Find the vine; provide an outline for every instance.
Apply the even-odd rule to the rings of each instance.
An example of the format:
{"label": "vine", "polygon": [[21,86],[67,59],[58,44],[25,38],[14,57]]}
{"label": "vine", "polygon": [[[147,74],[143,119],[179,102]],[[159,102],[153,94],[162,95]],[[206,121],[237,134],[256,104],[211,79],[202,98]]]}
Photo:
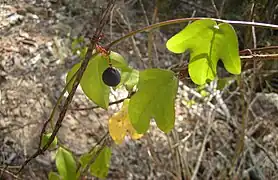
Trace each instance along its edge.
{"label": "vine", "polygon": [[[140,139],[149,128],[150,120],[154,119],[159,129],[166,133],[170,132],[174,126],[175,120],[175,99],[178,87],[179,77],[175,71],[155,68],[140,71],[132,68],[128,65],[124,57],[116,52],[110,50],[113,46],[138,33],[149,31],[160,27],[192,21],[194,21],[178,33],[173,36],[165,43],[168,50],[174,53],[183,53],[186,51],[190,51],[190,59],[188,69],[190,77],[195,84],[199,85],[203,85],[210,81],[217,79],[217,62],[221,59],[224,64],[226,70],[232,74],[237,75],[241,74],[241,59],[248,59],[254,57],[250,52],[259,51],[264,49],[256,49],[239,51],[238,46],[238,39],[232,24],[247,26],[255,26],[263,28],[267,28],[278,29],[277,25],[252,22],[223,20],[211,18],[185,18],[156,23],[131,32],[103,47],[98,44],[101,39],[102,30],[105,24],[108,12],[113,6],[114,2],[111,1],[105,11],[89,46],[85,46],[77,47],[84,41],[82,37],[77,39],[72,43],[72,48],[74,53],[79,53],[81,61],[74,66],[68,73],[66,79],[67,83],[58,100],[49,118],[45,123],[42,130],[40,140],[40,148],[28,159],[24,163],[19,171],[23,169],[26,164],[48,149],[52,149],[56,147],[58,141],[56,136],[71,102],[79,83],[85,95],[98,106],[78,110],[84,110],[98,108],[107,109],[110,105],[123,102],[122,108],[109,119],[109,133],[115,144],[121,144],[126,136],[130,136],[133,139]],[[54,180],[58,179],[71,180],[79,179],[82,175],[88,171],[94,176],[101,178],[106,177],[108,173],[111,155],[111,142],[106,134],[96,146],[92,147],[90,151],[84,154],[76,161],[71,152],[60,146],[57,151],[56,156],[56,164],[59,174],[52,172],[49,173],[49,179]],[[129,93],[128,97],[115,102],[109,102],[109,96],[111,87],[117,89],[124,86]],[[64,104],[58,119],[54,125],[54,116],[63,96],[68,90],[69,94]],[[50,121],[52,132],[46,132],[47,126]],[[239,55],[249,53],[246,57]]]}

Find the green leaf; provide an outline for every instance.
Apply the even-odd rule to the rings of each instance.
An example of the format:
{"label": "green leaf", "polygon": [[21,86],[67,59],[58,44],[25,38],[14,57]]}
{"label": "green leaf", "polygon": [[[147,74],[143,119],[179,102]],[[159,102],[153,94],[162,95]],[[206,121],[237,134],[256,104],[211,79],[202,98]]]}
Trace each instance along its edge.
{"label": "green leaf", "polygon": [[89,47],[85,47],[79,50],[80,52],[79,57],[80,55],[82,61],[83,60],[85,59],[88,48]]}
{"label": "green leaf", "polygon": [[128,69],[123,71],[122,70],[121,77],[121,84],[120,82],[119,86],[123,84],[124,85],[125,85],[127,90],[130,91],[134,88],[133,87],[137,85],[139,80],[139,71],[135,69]]}
{"label": "green leaf", "polygon": [[79,37],[75,39],[74,40],[71,45],[71,48],[73,53],[76,54],[77,51],[83,48],[79,45],[84,42],[84,37]]}
{"label": "green leaf", "polygon": [[222,59],[225,69],[229,72],[233,74],[240,74],[241,72],[241,62],[239,54],[238,46],[238,42],[236,33],[234,29],[231,25],[226,23],[219,24],[220,32],[215,35],[221,39],[218,41],[222,41],[221,45],[219,45],[218,49],[219,55],[219,59]]}
{"label": "green leaf", "polygon": [[90,173],[94,176],[95,176],[99,178],[105,178],[107,175],[109,170],[111,155],[111,149],[107,147],[104,147],[96,158],[94,162],[90,167]]}
{"label": "green leaf", "polygon": [[[48,134],[43,134],[41,145],[41,147],[45,146],[47,143],[52,133],[46,133]],[[57,138],[56,136],[51,144],[50,143],[49,149],[52,149],[56,147],[57,143]]]}
{"label": "green leaf", "polygon": [[227,71],[233,74],[240,74],[241,68],[240,59],[238,49],[238,42],[236,33],[231,25],[226,23],[222,23],[218,25],[215,21],[208,19],[204,19],[202,20],[198,20],[185,27],[182,31],[178,33],[167,41],[166,46],[169,50],[175,53],[182,53],[188,50],[190,51],[189,74],[193,82],[199,85],[205,84],[207,80],[214,80],[216,73],[217,61],[221,58]]}
{"label": "green leaf", "polygon": [[56,173],[51,171],[48,175],[48,180],[61,180],[61,177]]}
{"label": "green leaf", "polygon": [[87,68],[81,80],[80,84],[85,95],[96,104],[105,109],[107,109],[109,102],[109,98],[110,88],[103,83],[102,78],[102,74],[104,71],[109,65],[108,66],[108,61],[102,56],[101,55],[97,55],[94,59],[92,59]]}
{"label": "green leaf", "polygon": [[97,148],[96,146],[92,152],[90,152],[86,153],[81,156],[79,160],[80,163],[82,168],[85,168],[94,156],[97,151],[98,151],[100,147],[98,145]]}
{"label": "green leaf", "polygon": [[210,29],[212,28],[216,25],[217,25],[215,21],[208,19],[204,19],[206,20],[199,20],[195,21],[187,26],[181,31],[167,41],[166,46],[169,50],[175,53],[182,53],[186,51],[187,49],[191,49],[198,48],[197,46],[200,45],[204,46],[203,43],[205,43],[205,45],[209,45],[206,43],[212,39],[213,31]]}
{"label": "green leaf", "polygon": [[127,68],[128,68],[128,65],[123,56],[122,56],[118,53],[111,51],[109,57],[110,55],[111,62],[114,68],[115,67],[120,69]]}
{"label": "green leaf", "polygon": [[141,71],[139,76],[138,91],[131,97],[128,110],[130,119],[133,126],[137,132],[141,134],[145,133],[148,129],[151,118],[154,118],[159,128],[166,133],[170,131],[174,127],[175,115],[174,103],[177,91],[178,85],[178,81],[175,76],[174,72],[166,70],[158,69],[146,69],[148,70]]}
{"label": "green leaf", "polygon": [[85,168],[86,166],[90,161],[93,155],[92,153],[86,153],[82,155],[79,160],[82,168]]}
{"label": "green leaf", "polygon": [[[102,78],[102,74],[107,67],[108,69],[109,65],[108,60],[103,56],[101,54],[97,54],[93,59],[91,59],[86,69],[80,82],[82,89],[86,96],[96,104],[105,109],[107,109],[109,103],[109,99],[110,87],[109,87],[103,83]],[[128,65],[120,54],[111,51],[110,56],[111,62],[114,68],[115,67],[120,69],[127,69]],[[81,63],[78,63],[69,71],[66,78],[66,79],[67,84],[81,66]],[[74,80],[69,84],[67,91],[68,90],[69,93],[72,88],[72,87]]]}
{"label": "green leaf", "polygon": [[57,152],[56,157],[56,166],[60,175],[62,176],[64,180],[76,180],[76,164],[74,159],[71,153],[64,149],[60,147]]}

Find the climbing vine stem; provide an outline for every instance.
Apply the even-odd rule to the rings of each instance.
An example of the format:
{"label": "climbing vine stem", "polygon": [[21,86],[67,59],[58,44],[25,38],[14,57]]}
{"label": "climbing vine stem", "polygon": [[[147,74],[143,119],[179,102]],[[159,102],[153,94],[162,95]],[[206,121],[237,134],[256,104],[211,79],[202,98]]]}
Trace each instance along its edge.
{"label": "climbing vine stem", "polygon": [[218,22],[233,24],[239,25],[242,26],[254,26],[263,28],[267,28],[274,29],[278,30],[278,25],[269,24],[265,23],[252,22],[242,21],[225,20],[213,18],[193,17],[195,18],[181,18],[179,19],[169,20],[146,26],[140,29],[130,32],[124,36],[110,43],[106,48],[107,50],[111,48],[111,47],[128,38],[135,35],[135,34],[143,32],[152,30],[160,27],[174,24],[178,24],[186,22],[199,20],[206,19],[210,19],[215,21]]}

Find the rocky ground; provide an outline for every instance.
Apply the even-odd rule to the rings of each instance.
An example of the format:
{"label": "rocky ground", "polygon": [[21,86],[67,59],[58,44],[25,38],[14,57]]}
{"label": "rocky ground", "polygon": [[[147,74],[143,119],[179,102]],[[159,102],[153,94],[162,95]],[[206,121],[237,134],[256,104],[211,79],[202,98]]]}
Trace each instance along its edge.
{"label": "rocky ground", "polygon": [[[47,173],[51,170],[55,170],[55,165],[53,159],[54,152],[49,152],[33,161],[25,168],[23,173],[17,177],[13,175],[25,159],[33,153],[37,147],[39,134],[44,121],[48,119],[51,111],[65,84],[65,75],[72,65],[79,61],[70,52],[71,39],[67,36],[75,37],[81,34],[85,28],[94,30],[97,20],[97,16],[101,10],[102,1],[95,1],[87,2],[48,0],[41,1],[27,0],[14,0],[6,1],[0,0],[0,119],[0,179],[47,179]],[[277,179],[278,134],[278,96],[274,93],[257,93],[249,103],[249,113],[246,127],[245,146],[242,155],[233,166],[231,161],[236,153],[236,144],[240,136],[242,115],[240,110],[241,98],[238,89],[225,96],[219,91],[213,91],[211,87],[206,88],[213,93],[204,99],[199,92],[180,81],[179,91],[176,102],[176,128],[167,136],[157,129],[153,123],[150,131],[141,140],[135,141],[126,140],[126,143],[113,149],[112,161],[108,179],[182,179],[182,176],[197,173],[197,179],[223,179],[227,177],[229,167],[234,166],[238,180],[248,176],[261,179]],[[80,88],[76,94],[58,135],[60,141],[78,155],[88,151],[107,131],[107,122],[110,116],[119,109],[119,105],[110,106],[109,110],[96,109],[88,111],[70,110],[76,108],[90,107],[94,105],[82,94]],[[125,5],[122,0],[113,11],[113,15],[105,30],[105,42],[119,38],[128,31],[147,24],[144,18],[144,9],[140,8],[138,2],[127,1]],[[123,55],[131,66],[140,69],[146,68],[148,62],[146,45],[147,39],[146,34],[139,34],[129,41],[112,49]],[[154,65],[158,67],[169,67],[180,62],[181,57],[174,57],[167,52],[164,45],[169,34],[164,34],[162,28],[161,32],[156,32],[155,41]],[[185,17],[189,17],[194,12],[201,16],[213,16],[214,11],[212,6],[205,8],[200,2],[192,3],[185,2],[183,6],[189,10]],[[122,89],[111,95],[111,101],[122,98],[128,95]],[[195,99],[196,104],[188,106],[188,101]]]}

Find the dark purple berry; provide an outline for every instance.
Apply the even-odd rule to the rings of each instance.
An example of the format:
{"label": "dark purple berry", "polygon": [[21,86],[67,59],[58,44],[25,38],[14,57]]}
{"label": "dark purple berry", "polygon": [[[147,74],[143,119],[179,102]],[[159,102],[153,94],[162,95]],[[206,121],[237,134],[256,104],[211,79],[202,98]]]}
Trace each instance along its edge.
{"label": "dark purple berry", "polygon": [[120,74],[118,70],[112,67],[108,67],[103,73],[102,75],[102,79],[104,83],[108,86],[112,86],[113,87],[117,86],[120,82],[121,78]]}

